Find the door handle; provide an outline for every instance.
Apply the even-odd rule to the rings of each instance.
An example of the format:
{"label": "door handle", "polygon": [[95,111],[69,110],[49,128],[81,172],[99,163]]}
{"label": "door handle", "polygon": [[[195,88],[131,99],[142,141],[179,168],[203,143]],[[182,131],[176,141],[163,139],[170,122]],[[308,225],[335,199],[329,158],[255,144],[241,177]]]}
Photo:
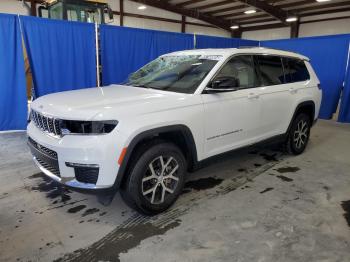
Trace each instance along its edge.
{"label": "door handle", "polygon": [[257,94],[251,93],[248,95],[248,99],[258,99],[259,97],[259,95]]}
{"label": "door handle", "polygon": [[289,92],[293,94],[297,93],[297,89],[296,89],[292,87],[292,88],[289,89]]}

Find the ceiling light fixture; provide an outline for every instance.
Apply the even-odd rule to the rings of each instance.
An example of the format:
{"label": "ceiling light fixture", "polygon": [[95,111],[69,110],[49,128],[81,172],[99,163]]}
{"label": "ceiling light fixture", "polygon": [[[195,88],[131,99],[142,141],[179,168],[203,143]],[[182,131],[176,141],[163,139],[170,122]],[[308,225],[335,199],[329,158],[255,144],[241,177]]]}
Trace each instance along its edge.
{"label": "ceiling light fixture", "polygon": [[252,9],[244,11],[245,14],[253,14],[257,12],[256,10]]}
{"label": "ceiling light fixture", "polygon": [[147,7],[144,5],[142,5],[137,8],[140,10],[145,10]]}
{"label": "ceiling light fixture", "polygon": [[239,25],[232,25],[230,28],[234,30],[239,29]]}
{"label": "ceiling light fixture", "polygon": [[315,0],[318,2],[328,2],[332,0],[330,0]]}
{"label": "ceiling light fixture", "polygon": [[288,17],[286,20],[286,22],[294,22],[298,20],[298,18],[294,16],[295,17]]}

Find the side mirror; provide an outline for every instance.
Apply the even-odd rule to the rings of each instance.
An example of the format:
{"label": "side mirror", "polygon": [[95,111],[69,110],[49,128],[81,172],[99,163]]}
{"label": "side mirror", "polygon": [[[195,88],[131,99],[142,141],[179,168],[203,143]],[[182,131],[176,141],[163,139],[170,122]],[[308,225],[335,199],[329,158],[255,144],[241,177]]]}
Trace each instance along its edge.
{"label": "side mirror", "polygon": [[210,86],[205,89],[208,93],[214,93],[225,92],[229,92],[238,90],[239,86],[240,86],[239,79],[238,79],[234,77],[221,77],[223,78],[218,78],[213,81]]}

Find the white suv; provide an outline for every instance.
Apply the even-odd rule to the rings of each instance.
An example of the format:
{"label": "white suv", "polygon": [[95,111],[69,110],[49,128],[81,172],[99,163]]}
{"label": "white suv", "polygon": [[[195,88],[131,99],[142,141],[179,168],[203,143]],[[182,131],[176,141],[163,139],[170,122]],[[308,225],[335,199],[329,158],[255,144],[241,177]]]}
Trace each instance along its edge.
{"label": "white suv", "polygon": [[36,165],[48,176],[66,186],[77,190],[100,193],[111,193],[119,189],[126,202],[143,213],[154,214],[165,210],[176,200],[181,193],[187,170],[194,170],[202,161],[219,154],[270,139],[281,139],[290,153],[299,154],[303,152],[308,142],[311,127],[318,116],[322,94],[319,81],[307,58],[297,54],[283,51],[261,48],[245,48],[243,49],[212,49],[183,51],[164,55],[146,65],[131,75],[124,84],[57,93],[41,97],[31,104],[31,121],[27,127],[28,141]]}

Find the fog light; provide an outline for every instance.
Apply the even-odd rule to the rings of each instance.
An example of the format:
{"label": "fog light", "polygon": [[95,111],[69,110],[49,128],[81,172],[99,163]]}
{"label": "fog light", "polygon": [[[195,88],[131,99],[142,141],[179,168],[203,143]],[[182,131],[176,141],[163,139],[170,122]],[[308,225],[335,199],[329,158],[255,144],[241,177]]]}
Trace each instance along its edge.
{"label": "fog light", "polygon": [[95,164],[82,164],[76,163],[66,162],[66,166],[69,167],[74,168],[75,176],[75,177],[78,182],[92,184],[96,184],[98,179],[99,171],[99,165]]}

